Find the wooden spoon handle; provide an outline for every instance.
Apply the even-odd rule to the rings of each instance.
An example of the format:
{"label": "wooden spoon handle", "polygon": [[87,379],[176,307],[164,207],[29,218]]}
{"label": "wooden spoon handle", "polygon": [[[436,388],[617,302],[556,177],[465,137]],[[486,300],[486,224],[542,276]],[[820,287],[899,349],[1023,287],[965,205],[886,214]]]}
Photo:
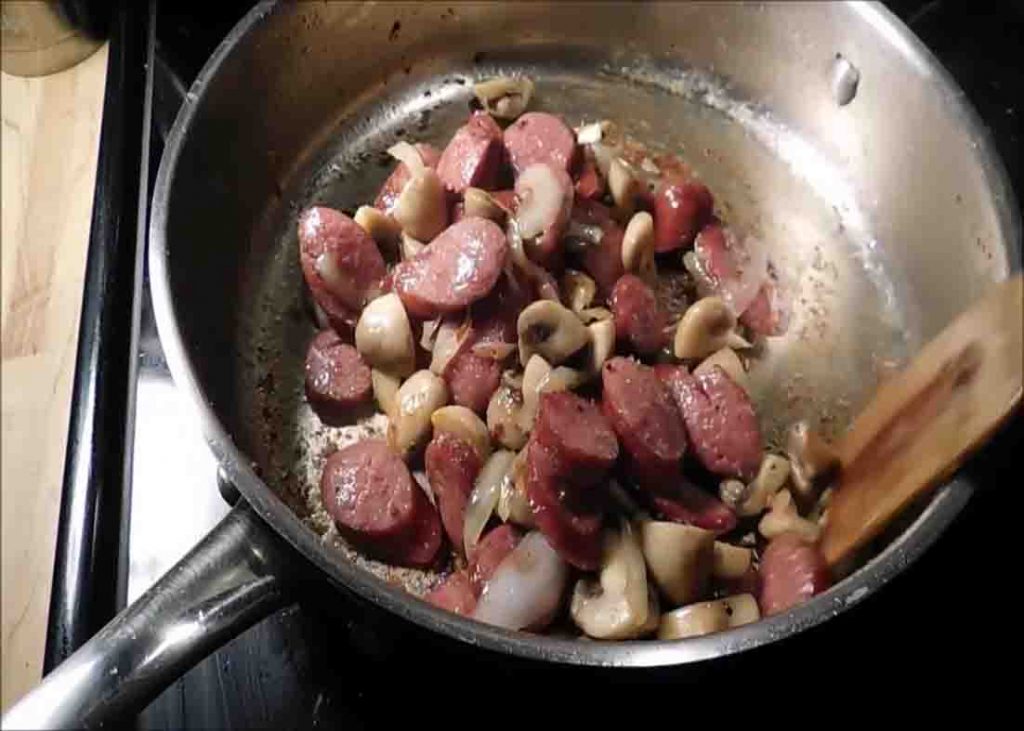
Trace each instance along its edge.
{"label": "wooden spoon handle", "polygon": [[859,416],[837,446],[841,463],[837,489],[831,501],[821,547],[826,562],[834,567],[875,536],[908,504],[949,477],[971,451],[985,441],[1021,402],[1024,359],[1024,280],[1018,275],[998,285],[926,345],[905,370],[884,384]]}

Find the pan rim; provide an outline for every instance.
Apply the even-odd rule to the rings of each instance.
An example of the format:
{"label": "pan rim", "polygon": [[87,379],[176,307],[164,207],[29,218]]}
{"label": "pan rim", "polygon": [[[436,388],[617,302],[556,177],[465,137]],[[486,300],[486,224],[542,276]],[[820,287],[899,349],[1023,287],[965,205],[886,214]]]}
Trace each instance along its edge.
{"label": "pan rim", "polygon": [[[207,85],[244,36],[273,13],[278,3],[274,0],[264,0],[246,14],[219,45],[193,83],[169,134],[155,183],[149,228],[149,270],[155,320],[169,370],[176,384],[185,391],[196,412],[206,440],[223,471],[264,521],[322,571],[336,588],[349,591],[418,626],[486,650],[552,663],[612,667],[649,667],[682,665],[733,655],[790,637],[820,624],[855,606],[913,563],[934,543],[965,505],[976,488],[961,476],[940,489],[920,516],[877,556],[822,594],[791,611],[723,633],[679,641],[583,642],[504,630],[438,609],[348,562],[333,560],[313,531],[294,514],[255,473],[251,465],[217,417],[197,377],[181,334],[171,295],[167,261],[169,250],[166,229],[173,178]],[[1003,202],[1000,212],[1012,270],[1020,268],[1020,219],[1014,207],[1004,202],[1014,200],[1008,176],[978,115],[950,75],[925,46],[899,19],[881,5],[850,4],[891,43],[895,39],[935,76],[936,83],[955,94],[958,111],[970,136],[978,141],[978,155],[993,194]]]}

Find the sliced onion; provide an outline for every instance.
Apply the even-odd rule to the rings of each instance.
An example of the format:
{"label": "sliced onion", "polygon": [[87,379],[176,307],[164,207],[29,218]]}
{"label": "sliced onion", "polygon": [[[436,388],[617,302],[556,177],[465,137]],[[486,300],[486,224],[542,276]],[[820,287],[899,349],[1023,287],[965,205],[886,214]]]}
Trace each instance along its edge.
{"label": "sliced onion", "polygon": [[419,151],[416,147],[408,142],[403,140],[396,143],[388,149],[387,153],[400,162],[406,165],[411,174],[415,175],[425,169],[425,164]]}
{"label": "sliced onion", "polygon": [[565,187],[553,168],[546,163],[534,163],[521,172],[516,180],[515,191],[519,201],[516,214],[520,234],[525,240],[539,235],[554,224],[563,213],[567,203],[571,206],[571,197],[567,200]]}
{"label": "sliced onion", "polygon": [[591,145],[596,165],[604,177],[607,178],[613,160],[619,157],[623,151],[620,145],[610,145],[602,142]]}
{"label": "sliced onion", "polygon": [[480,357],[487,358],[498,361],[503,361],[517,348],[517,344],[498,341],[496,342],[487,342],[475,343],[471,348],[472,353]]}
{"label": "sliced onion", "polygon": [[540,298],[560,301],[557,283],[549,272],[532,261],[526,254],[522,237],[516,219],[510,216],[506,228],[506,233],[510,247],[512,264],[523,272],[534,286]]}
{"label": "sliced onion", "polygon": [[698,294],[701,298],[709,296],[715,293],[716,289],[714,283],[705,270],[702,262],[695,252],[691,250],[685,253],[683,257],[683,264],[685,268],[695,280]]}
{"label": "sliced onion", "polygon": [[427,245],[402,231],[400,239],[400,249],[401,257],[403,261],[411,259],[415,257],[422,252]]}
{"label": "sliced onion", "polygon": [[550,622],[560,607],[568,575],[567,566],[540,532],[532,531],[525,536],[516,547],[499,565],[485,587],[472,616],[478,620],[512,630],[528,628],[538,630]]}
{"label": "sliced onion", "polygon": [[436,508],[437,506],[434,494],[425,471],[421,470],[417,470],[410,472],[414,480],[423,491],[432,505]]}
{"label": "sliced onion", "polygon": [[423,322],[419,344],[425,351],[432,351],[436,340],[437,334],[443,320],[443,315],[434,319]]}
{"label": "sliced onion", "polygon": [[514,453],[503,449],[493,453],[484,465],[476,479],[474,488],[466,508],[463,527],[465,556],[470,556],[477,543],[499,500],[503,483],[511,478],[511,466],[515,457]]}
{"label": "sliced onion", "polygon": [[737,315],[742,314],[749,306],[758,294],[766,279],[768,258],[765,247],[759,239],[747,235],[741,245],[734,240],[731,249],[736,277],[720,283],[722,297]]}
{"label": "sliced onion", "polygon": [[503,522],[511,522],[527,528],[535,528],[532,510],[525,494],[525,465],[526,450],[522,449],[516,456],[510,468],[509,479],[503,482],[500,496],[496,509],[496,513]]}
{"label": "sliced onion", "polygon": [[452,317],[444,317],[434,340],[430,370],[437,375],[443,375],[452,359],[462,351],[468,343],[472,332],[471,322],[467,314],[461,322]]}

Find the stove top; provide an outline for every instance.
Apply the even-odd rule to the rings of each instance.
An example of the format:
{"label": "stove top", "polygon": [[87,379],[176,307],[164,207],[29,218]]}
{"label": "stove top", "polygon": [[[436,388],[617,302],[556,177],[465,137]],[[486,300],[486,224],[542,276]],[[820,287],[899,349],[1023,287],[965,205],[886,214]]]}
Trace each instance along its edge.
{"label": "stove top", "polygon": [[[968,681],[958,669],[971,668],[971,677],[994,691],[1011,675],[984,671],[993,640],[984,634],[1009,607],[982,608],[980,598],[1003,579],[1009,562],[983,561],[991,552],[1010,551],[1010,512],[1001,506],[1006,494],[997,487],[1024,441],[1014,427],[968,467],[993,487],[974,498],[961,518],[916,566],[851,612],[789,642],[705,668],[608,674],[601,671],[542,667],[472,651],[392,620],[314,579],[301,585],[296,603],[262,621],[207,658],[171,686],[136,719],[139,728],[378,726],[416,714],[442,713],[466,725],[504,714],[508,700],[524,723],[531,708],[579,720],[582,706],[604,715],[608,706],[588,697],[574,700],[577,691],[615,691],[618,709],[664,704],[667,712],[678,706],[675,687],[698,691],[702,703],[691,710],[719,711],[716,704],[746,697],[761,707],[764,693],[793,694],[794,698],[870,676],[873,688],[889,686],[898,696],[907,676],[941,685],[947,678]],[[218,477],[217,465],[204,442],[187,401],[170,380],[152,318],[147,281],[143,291],[129,516],[127,601],[137,598],[227,513],[237,494]],[[1006,4],[983,11],[952,2],[903,0],[889,4],[950,69],[990,128],[1017,191],[1024,191],[1019,118],[1022,98],[1019,38],[1024,37],[1024,11]],[[159,3],[156,14],[149,187],[158,166],[162,146],[186,90],[211,52],[248,8],[248,4],[221,1],[193,15],[173,4]]]}

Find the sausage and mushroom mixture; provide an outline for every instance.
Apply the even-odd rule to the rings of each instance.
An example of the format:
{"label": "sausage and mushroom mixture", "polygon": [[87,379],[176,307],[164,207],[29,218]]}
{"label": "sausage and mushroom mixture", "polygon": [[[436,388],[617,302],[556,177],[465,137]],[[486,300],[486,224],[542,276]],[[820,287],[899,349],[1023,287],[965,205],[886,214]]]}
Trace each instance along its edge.
{"label": "sausage and mushroom mixture", "polygon": [[[767,454],[747,389],[745,362],[752,342],[782,332],[782,307],[763,252],[716,217],[713,195],[678,157],[650,155],[606,120],[574,129],[556,115],[526,110],[534,86],[527,79],[495,79],[476,86],[480,106],[440,152],[429,144],[398,143],[389,151],[398,163],[371,206],[361,206],[352,218],[331,208],[311,207],[298,218],[301,269],[324,328],[309,345],[306,367],[307,401],[325,423],[340,424],[372,400],[388,418],[387,439],[364,439],[333,453],[320,478],[323,505],[345,540],[372,557],[398,565],[439,569],[444,579],[423,598],[439,607],[507,628],[539,632],[555,623],[597,639],[681,638],[729,629],[787,609],[826,588],[830,579],[815,545],[828,504],[821,492],[837,463],[829,445],[801,424],[793,429],[787,454]],[[413,469],[425,469],[427,486],[412,478]]]}

